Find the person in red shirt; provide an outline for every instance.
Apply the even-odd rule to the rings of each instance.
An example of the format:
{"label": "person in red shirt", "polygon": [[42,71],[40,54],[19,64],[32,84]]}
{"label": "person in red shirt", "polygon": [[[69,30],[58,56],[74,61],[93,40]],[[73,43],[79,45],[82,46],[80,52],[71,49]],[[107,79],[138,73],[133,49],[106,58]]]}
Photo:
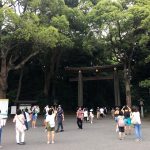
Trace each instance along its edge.
{"label": "person in red shirt", "polygon": [[84,113],[81,107],[79,107],[76,113],[77,120],[77,124],[79,128],[79,129],[83,129],[83,124],[82,126],[83,120],[83,115]]}

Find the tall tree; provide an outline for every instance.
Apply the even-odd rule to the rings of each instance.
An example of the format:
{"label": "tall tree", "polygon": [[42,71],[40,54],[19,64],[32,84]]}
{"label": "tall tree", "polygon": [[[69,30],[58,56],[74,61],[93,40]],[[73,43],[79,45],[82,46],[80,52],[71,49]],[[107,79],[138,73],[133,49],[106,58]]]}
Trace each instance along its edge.
{"label": "tall tree", "polygon": [[122,0],[118,1],[106,0],[101,0],[96,6],[92,8],[92,10],[89,14],[89,20],[91,20],[89,30],[93,32],[98,40],[104,40],[107,48],[107,52],[111,50],[112,54],[112,57],[115,63],[116,62],[123,63],[124,67],[124,74],[126,93],[126,101],[127,105],[131,106],[131,91],[130,87],[131,73],[132,65],[136,54],[137,52],[142,50],[141,47],[141,42],[144,37],[143,36],[143,35],[148,33],[146,29],[142,26],[143,22],[149,18],[149,6],[148,8],[149,2],[146,0],[142,1],[138,0],[133,0],[135,1],[129,0],[128,1]]}
{"label": "tall tree", "polygon": [[47,47],[45,47],[46,51],[43,55],[41,55],[39,59],[41,63],[44,73],[45,80],[44,85],[44,95],[48,100],[51,94],[51,91],[54,91],[55,87],[55,82],[58,70],[59,64],[63,51],[69,48],[70,47],[72,47],[73,43],[70,37],[69,26],[69,22],[65,14],[65,13],[69,8],[65,5],[64,0],[55,0],[49,1],[51,0],[47,0],[45,1],[41,1],[40,5],[39,6],[39,13],[40,23],[46,25],[44,26],[48,26],[50,25],[54,27],[58,30],[58,43],[57,43],[55,48]]}
{"label": "tall tree", "polygon": [[7,86],[7,82],[8,74],[10,70],[15,70],[19,69],[29,60],[34,56],[38,54],[41,50],[41,48],[39,48],[39,45],[48,45],[51,47],[55,47],[57,42],[58,42],[58,30],[55,28],[51,26],[46,26],[46,27],[39,24],[39,19],[36,11],[33,12],[31,8],[31,2],[34,2],[34,0],[30,1],[28,4],[26,0],[19,1],[15,1],[7,0],[5,1],[1,1],[0,6],[0,60],[0,98],[6,98]]}

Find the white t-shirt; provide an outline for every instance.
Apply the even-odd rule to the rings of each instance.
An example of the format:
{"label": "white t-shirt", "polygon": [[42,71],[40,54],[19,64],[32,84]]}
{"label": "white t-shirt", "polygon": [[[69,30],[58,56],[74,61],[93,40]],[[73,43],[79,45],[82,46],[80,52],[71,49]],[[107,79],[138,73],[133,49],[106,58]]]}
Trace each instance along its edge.
{"label": "white t-shirt", "polygon": [[46,123],[47,121],[50,125],[50,127],[55,127],[55,114],[51,114],[53,115],[47,115],[46,118]]}
{"label": "white t-shirt", "polygon": [[93,112],[90,112],[90,117],[93,118],[94,118],[94,116]]}
{"label": "white t-shirt", "polygon": [[88,117],[88,111],[86,109],[84,112],[84,117]]}
{"label": "white t-shirt", "polygon": [[46,106],[45,108],[46,114],[47,116],[48,114],[48,112],[50,108]]}
{"label": "white t-shirt", "polygon": [[134,117],[138,124],[141,124],[140,113],[138,112],[133,112],[131,116],[132,119]]}
{"label": "white t-shirt", "polygon": [[104,114],[104,109],[102,108],[100,108],[100,114]]}
{"label": "white t-shirt", "polygon": [[31,121],[31,120],[30,116],[28,112],[25,112],[27,122]]}

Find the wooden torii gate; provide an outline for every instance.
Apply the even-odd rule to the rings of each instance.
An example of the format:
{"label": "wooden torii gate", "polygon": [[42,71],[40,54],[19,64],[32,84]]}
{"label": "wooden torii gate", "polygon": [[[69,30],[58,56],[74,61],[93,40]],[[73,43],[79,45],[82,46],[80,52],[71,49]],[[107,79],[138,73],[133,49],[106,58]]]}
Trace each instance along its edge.
{"label": "wooden torii gate", "polygon": [[[123,65],[122,64],[118,64],[116,65],[107,65],[101,66],[85,67],[65,67],[65,70],[70,72],[77,73],[78,73],[78,78],[71,78],[70,81],[78,81],[78,106],[83,106],[83,81],[101,80],[114,80],[114,88],[115,104],[116,106],[120,106],[121,105],[120,98],[119,80],[118,74],[118,70],[122,70],[123,69]],[[111,76],[102,77],[98,76],[92,77],[94,76],[90,77],[83,77],[83,73],[94,72],[105,72],[108,71],[113,71],[113,75]]]}

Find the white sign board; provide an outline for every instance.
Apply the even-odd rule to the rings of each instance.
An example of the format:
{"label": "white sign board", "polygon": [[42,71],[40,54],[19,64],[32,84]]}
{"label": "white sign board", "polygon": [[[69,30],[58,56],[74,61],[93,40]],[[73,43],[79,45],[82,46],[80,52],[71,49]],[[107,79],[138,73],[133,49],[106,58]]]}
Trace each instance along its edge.
{"label": "white sign board", "polygon": [[16,112],[17,106],[11,106],[11,114],[16,114]]}
{"label": "white sign board", "polygon": [[1,113],[0,113],[2,118],[7,118],[8,116],[8,106],[9,100],[7,99],[0,99],[0,107]]}

